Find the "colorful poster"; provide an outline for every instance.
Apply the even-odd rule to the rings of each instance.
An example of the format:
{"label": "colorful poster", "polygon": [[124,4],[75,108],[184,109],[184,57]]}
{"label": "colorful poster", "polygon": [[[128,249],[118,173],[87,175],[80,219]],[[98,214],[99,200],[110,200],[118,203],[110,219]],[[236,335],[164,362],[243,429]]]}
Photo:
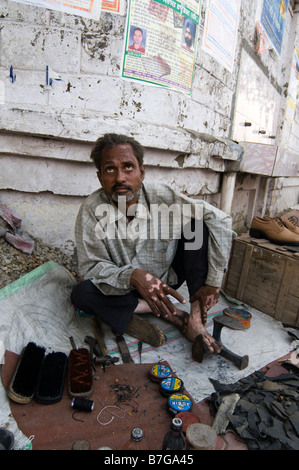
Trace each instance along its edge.
{"label": "colorful poster", "polygon": [[11,0],[20,3],[32,5],[49,9],[56,10],[66,13],[80,16],[92,19],[99,20],[101,12],[101,0]]}
{"label": "colorful poster", "polygon": [[289,121],[293,122],[295,112],[298,87],[299,77],[299,49],[295,46],[294,50],[292,63],[291,68],[291,73],[289,83],[287,102],[286,113],[286,117]]}
{"label": "colorful poster", "polygon": [[273,45],[278,54],[280,55],[287,13],[288,11],[289,0],[264,0],[262,9],[261,18],[261,24],[265,31],[267,35],[269,40]]}
{"label": "colorful poster", "polygon": [[212,56],[215,60],[225,67],[228,71],[232,72],[234,64],[236,44],[237,40],[240,5],[240,0],[208,0],[205,22],[202,49]]}
{"label": "colorful poster", "polygon": [[138,80],[151,84],[175,89],[190,95],[192,83],[201,6],[201,0],[185,0],[181,2],[177,0],[129,0],[128,13],[122,69],[122,76],[127,79]]}
{"label": "colorful poster", "polygon": [[121,3],[121,0],[102,0],[102,5],[101,7],[103,11],[122,14],[123,12],[122,13],[123,8],[121,8],[123,5],[123,0]]}

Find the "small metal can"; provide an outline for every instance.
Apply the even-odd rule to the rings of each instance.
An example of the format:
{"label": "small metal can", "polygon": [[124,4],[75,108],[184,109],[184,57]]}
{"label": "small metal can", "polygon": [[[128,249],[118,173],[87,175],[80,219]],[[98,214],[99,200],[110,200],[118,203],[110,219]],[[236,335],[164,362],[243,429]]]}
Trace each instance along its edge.
{"label": "small metal can", "polygon": [[184,386],[183,382],[181,379],[174,377],[168,377],[160,382],[160,391],[164,396],[168,396],[173,394],[175,393],[179,393],[183,390]]}
{"label": "small metal can", "polygon": [[171,374],[171,369],[167,366],[163,364],[158,363],[153,365],[149,373],[149,376],[151,380],[156,382],[160,382]]}
{"label": "small metal can", "polygon": [[168,412],[173,416],[175,416],[180,412],[187,411],[191,411],[193,406],[192,401],[190,397],[184,394],[173,394],[168,398],[167,405]]}

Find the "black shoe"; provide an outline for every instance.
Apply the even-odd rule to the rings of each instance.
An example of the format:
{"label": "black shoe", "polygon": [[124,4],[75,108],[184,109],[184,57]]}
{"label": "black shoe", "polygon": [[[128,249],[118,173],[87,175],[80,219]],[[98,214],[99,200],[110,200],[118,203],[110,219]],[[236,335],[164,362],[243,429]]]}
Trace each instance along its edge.
{"label": "black shoe", "polygon": [[0,450],[11,450],[13,446],[14,442],[14,436],[12,432],[8,430],[2,429],[0,427]]}

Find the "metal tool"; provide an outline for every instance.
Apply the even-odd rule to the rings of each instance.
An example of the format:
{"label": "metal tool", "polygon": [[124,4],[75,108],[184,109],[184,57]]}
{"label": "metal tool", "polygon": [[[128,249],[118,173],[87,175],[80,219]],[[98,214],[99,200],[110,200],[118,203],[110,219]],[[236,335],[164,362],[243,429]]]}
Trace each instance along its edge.
{"label": "metal tool", "polygon": [[142,355],[142,350],[143,342],[140,340],[138,343],[138,347],[139,359],[141,365],[142,360],[141,353]]}
{"label": "metal tool", "polygon": [[247,367],[249,363],[249,359],[248,355],[240,356],[231,351],[224,346],[221,341],[221,336],[222,328],[225,326],[231,329],[240,330],[247,330],[239,321],[225,315],[221,315],[213,318],[214,325],[213,328],[213,335],[214,339],[222,345],[222,349],[219,354],[219,355],[232,362],[233,362],[236,367],[241,370]]}
{"label": "metal tool", "polygon": [[90,350],[92,354],[96,355],[98,357],[102,356],[101,351],[97,342],[96,339],[90,336],[86,336],[84,342],[90,346]]}
{"label": "metal tool", "polygon": [[96,340],[93,338],[89,336],[86,336],[84,342],[90,346],[90,356],[93,369],[96,370],[95,367],[94,360],[93,360],[95,352],[96,346]]}
{"label": "metal tool", "polygon": [[118,345],[118,348],[122,357],[123,363],[134,363],[134,362],[131,356],[127,345],[125,339],[122,335],[116,335],[116,341]]}
{"label": "metal tool", "polygon": [[95,364],[97,365],[101,365],[105,371],[106,366],[111,365],[115,365],[119,360],[119,358],[117,357],[112,357],[108,355],[107,356],[97,357],[94,360]]}
{"label": "metal tool", "polygon": [[[84,342],[88,344],[89,344],[92,363],[94,369],[95,369],[95,365],[101,365],[103,368],[105,373],[105,370],[108,365],[115,365],[119,360],[118,356],[114,358],[107,354],[103,356],[100,348],[96,339],[90,336],[86,336]],[[94,355],[96,356],[94,359]]]}
{"label": "metal tool", "polygon": [[92,320],[92,322],[93,332],[97,341],[97,343],[100,349],[101,353],[102,356],[106,356],[110,354],[109,353],[105,343],[104,335],[100,321],[95,316]]}

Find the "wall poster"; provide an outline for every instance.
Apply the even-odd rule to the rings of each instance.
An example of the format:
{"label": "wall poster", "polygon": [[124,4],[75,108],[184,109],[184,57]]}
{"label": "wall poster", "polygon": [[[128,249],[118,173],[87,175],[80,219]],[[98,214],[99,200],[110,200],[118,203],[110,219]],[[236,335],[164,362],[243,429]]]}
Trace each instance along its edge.
{"label": "wall poster", "polygon": [[240,5],[240,0],[208,0],[205,22],[203,41],[202,49],[209,54],[219,63],[225,67],[228,71],[232,72],[234,64],[235,52],[237,40]]}
{"label": "wall poster", "polygon": [[23,4],[34,5],[38,7],[43,7],[49,9],[55,10],[66,13],[80,16],[85,17],[90,19],[99,20],[101,12],[101,0],[10,0],[12,1],[16,1]]}
{"label": "wall poster", "polygon": [[185,0],[181,2],[177,0],[129,0],[128,11],[122,70],[122,77],[160,86],[171,88],[191,95],[192,84],[201,7],[201,0]]}
{"label": "wall poster", "polygon": [[294,119],[296,105],[298,88],[299,80],[299,50],[295,45],[294,49],[289,84],[287,101],[286,112],[286,117],[291,123]]}
{"label": "wall poster", "polygon": [[124,6],[124,1],[121,2],[121,0],[102,0],[102,5],[101,7],[103,11],[105,11],[113,13],[123,14]]}
{"label": "wall poster", "polygon": [[263,0],[263,3],[261,17],[261,24],[265,31],[269,39],[273,45],[277,53],[280,55],[281,51],[283,37],[286,19],[286,17],[288,10],[289,0]]}

